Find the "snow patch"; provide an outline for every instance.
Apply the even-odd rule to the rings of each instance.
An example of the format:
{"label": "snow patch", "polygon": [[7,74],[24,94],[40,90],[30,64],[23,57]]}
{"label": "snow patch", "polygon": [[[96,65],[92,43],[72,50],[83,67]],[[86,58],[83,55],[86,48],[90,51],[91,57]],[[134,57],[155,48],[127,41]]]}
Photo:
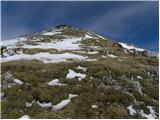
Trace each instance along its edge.
{"label": "snow patch", "polygon": [[98,106],[97,105],[93,105],[90,107],[94,108],[98,108]]}
{"label": "snow patch", "polygon": [[129,114],[131,115],[135,115],[137,113],[135,109],[134,109],[132,105],[131,105],[126,108],[129,110]]}
{"label": "snow patch", "polygon": [[14,78],[12,74],[11,75],[10,71],[6,71],[8,72],[4,73],[4,78],[7,80],[12,80]]}
{"label": "snow patch", "polygon": [[81,60],[85,60],[87,57],[82,56],[74,54],[68,53],[57,54],[43,53],[40,53],[32,55],[24,54],[18,54],[7,57],[1,59],[1,62],[5,62],[17,60],[31,60],[36,59],[44,62],[45,63],[53,63],[62,62],[66,62],[68,58],[69,59]]}
{"label": "snow patch", "polygon": [[101,48],[97,46],[88,46],[88,48],[95,49]]}
{"label": "snow patch", "polygon": [[56,105],[53,105],[52,111],[56,111],[62,109],[68,105],[71,101],[70,99],[67,99],[62,101]]}
{"label": "snow patch", "polygon": [[107,56],[111,58],[116,58],[118,57],[112,54],[108,54]]}
{"label": "snow patch", "polygon": [[86,38],[90,39],[88,38],[93,38],[93,37],[87,34],[86,33],[84,39],[88,39]]}
{"label": "snow patch", "polygon": [[122,59],[117,59],[120,61],[122,61]]}
{"label": "snow patch", "polygon": [[71,79],[77,77],[78,77],[79,82],[80,81],[87,76],[85,74],[77,73],[74,71],[70,69],[69,70],[69,71],[66,77],[67,79]]}
{"label": "snow patch", "polygon": [[[71,101],[71,99],[78,96],[77,94],[69,94],[68,99],[63,100],[59,103],[55,105],[51,105],[53,104],[51,102],[45,103],[47,102],[42,102],[42,103],[38,101],[37,102],[38,105],[43,108],[51,108],[53,112],[54,111],[57,111],[62,109],[66,107]],[[31,107],[33,103],[34,102],[28,104],[31,105],[28,107]]]}
{"label": "snow patch", "polygon": [[140,110],[140,115],[148,119],[156,119],[158,117],[154,114],[156,114],[152,106],[146,106],[149,108],[150,112],[150,114],[143,113],[145,112],[142,110]]}
{"label": "snow patch", "polygon": [[76,94],[69,94],[69,99],[79,96]]}
{"label": "snow patch", "polygon": [[93,52],[88,52],[88,54],[98,54],[100,52],[96,51],[91,51]]}
{"label": "snow patch", "polygon": [[18,119],[30,119],[29,115],[24,115],[20,118]]}
{"label": "snow patch", "polygon": [[120,42],[118,43],[124,48],[130,50],[135,49],[137,51],[141,51],[142,52],[146,50],[139,48],[138,48],[131,45],[128,45],[124,43]]}
{"label": "snow patch", "polygon": [[17,42],[25,41],[28,40],[24,37],[20,37],[22,38],[11,39],[9,40],[2,40],[1,43],[2,41],[2,46],[12,46],[16,45]]}
{"label": "snow patch", "polygon": [[1,90],[0,95],[1,101],[4,96],[5,96],[4,91],[3,93]]}
{"label": "snow patch", "polygon": [[81,51],[75,50],[77,51],[73,51],[71,52],[82,53],[86,53],[86,51]]}
{"label": "snow patch", "polygon": [[140,82],[133,79],[135,78],[131,77],[131,81],[133,84],[136,90],[142,95],[143,94],[142,89],[142,87],[140,83],[138,83]]}
{"label": "snow patch", "polygon": [[67,84],[63,84],[59,83],[59,80],[57,79],[55,79],[47,83],[49,86],[63,86]]}
{"label": "snow patch", "polygon": [[63,100],[59,103],[57,105],[53,105],[52,110],[53,111],[55,111],[60,110],[64,108],[71,102],[71,98],[77,97],[79,95],[73,94],[69,94],[69,95],[68,99]]}
{"label": "snow patch", "polygon": [[32,106],[33,102],[33,100],[31,103],[27,102],[25,104],[26,107],[29,108]]}
{"label": "snow patch", "polygon": [[58,34],[61,34],[61,32],[46,32],[41,35],[43,35],[50,36]]}
{"label": "snow patch", "polygon": [[141,76],[137,76],[137,79],[143,79]]}
{"label": "snow patch", "polygon": [[88,68],[79,66],[75,69],[80,69],[84,71],[84,73],[87,69]]}
{"label": "snow patch", "polygon": [[138,90],[141,95],[143,94],[142,91],[142,87],[140,83],[138,82],[140,81],[135,81],[134,84],[135,85],[137,90]]}
{"label": "snow patch", "polygon": [[102,55],[102,58],[107,58],[107,56]]}
{"label": "snow patch", "polygon": [[96,36],[100,37],[98,38],[107,39],[105,37],[101,36],[96,34]]}
{"label": "snow patch", "polygon": [[14,79],[14,82],[19,85],[22,85],[24,83],[20,80],[16,79]]}
{"label": "snow patch", "polygon": [[40,107],[44,108],[48,108],[52,107],[52,103],[50,102],[48,103],[44,102],[40,103],[38,100],[37,103]]}
{"label": "snow patch", "polygon": [[77,42],[81,41],[82,38],[66,38],[68,39],[64,39],[61,41],[55,41],[47,43],[43,43],[45,42],[38,44],[40,45],[25,45],[20,47],[25,48],[31,49],[34,48],[49,49],[50,48],[60,50],[74,50],[81,49],[80,45],[82,45]]}
{"label": "snow patch", "polygon": [[85,60],[90,62],[93,61],[97,61],[97,59],[87,59]]}

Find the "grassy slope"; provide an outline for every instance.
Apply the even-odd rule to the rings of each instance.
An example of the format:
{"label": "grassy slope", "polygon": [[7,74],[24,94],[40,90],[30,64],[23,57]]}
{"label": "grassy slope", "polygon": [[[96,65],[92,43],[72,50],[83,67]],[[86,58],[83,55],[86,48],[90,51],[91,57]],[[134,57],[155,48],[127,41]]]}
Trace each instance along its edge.
{"label": "grassy slope", "polygon": [[[23,81],[25,83],[22,85],[16,85],[9,88],[3,88],[2,91],[5,95],[2,101],[2,118],[18,118],[26,114],[33,118],[101,118],[143,118],[139,115],[131,116],[130,117],[128,112],[127,107],[132,104],[135,99],[144,103],[134,104],[133,107],[137,109],[143,109],[145,113],[148,113],[147,105],[154,106],[157,113],[158,113],[158,83],[159,85],[158,76],[153,69],[152,71],[149,65],[158,66],[158,59],[154,59],[146,57],[142,55],[130,54],[125,54],[122,48],[117,44],[101,39],[99,43],[97,40],[90,39],[82,41],[84,50],[87,52],[88,46],[98,46],[103,49],[100,49],[98,54],[90,55],[86,53],[75,53],[82,55],[87,55],[91,58],[96,58],[97,61],[88,62],[83,61],[79,62],[74,61],[70,62],[60,63],[53,63],[45,64],[40,61],[35,60],[29,61],[22,60],[20,61],[14,61],[2,63],[2,85],[7,81],[4,76],[5,73],[9,71],[14,77]],[[65,108],[59,111],[55,112],[51,111],[50,109],[42,108],[35,103],[33,104],[31,108],[26,108],[24,103],[38,100],[42,102],[52,102],[52,104],[57,104],[62,100],[67,99],[70,93],[74,94],[78,94],[78,97],[72,99],[72,102]],[[78,81],[77,78],[71,79],[70,80],[66,79],[66,74],[68,73],[68,69],[71,69],[77,72],[83,73],[87,75],[87,77],[81,81]],[[58,53],[55,49],[49,49],[45,50],[41,49],[23,49],[23,52],[27,54],[33,54],[41,52],[50,52],[51,54]],[[62,83],[67,84],[67,86],[50,87],[45,83],[57,78]],[[142,86],[142,91],[144,94],[142,95],[137,91],[132,81],[131,80],[133,76],[134,81],[139,81]],[[82,32],[78,30],[74,31],[71,29],[63,32],[67,35],[83,36]],[[106,51],[119,57],[114,59],[110,58],[102,58],[102,55],[106,55]],[[51,38],[45,38],[40,41],[51,42],[50,39],[54,40],[59,39],[60,36],[55,36]],[[87,72],[75,69],[79,65],[87,68]],[[37,44],[32,41],[24,44]],[[98,108],[92,108],[91,105],[98,105]],[[143,79],[138,79],[136,78],[138,75],[143,77]],[[147,75],[149,71],[153,76]],[[130,94],[126,93],[129,92]]]}
{"label": "grassy slope", "polygon": [[[2,92],[4,92],[6,96],[6,100],[2,100],[2,118],[18,118],[24,114],[29,114],[33,118],[98,118],[102,117],[107,118],[129,118],[128,113],[126,107],[132,104],[133,100],[136,99],[139,101],[144,101],[144,105],[135,106],[145,110],[147,108],[141,106],[151,105],[156,107],[157,113],[158,111],[158,88],[156,88],[158,81],[152,79],[143,71],[148,68],[142,64],[140,59],[138,63],[137,60],[131,59],[128,58],[127,62],[122,63],[117,60],[108,59],[104,59],[100,61],[92,62],[80,62],[66,63],[48,64],[44,64],[39,61],[17,61],[5,63],[2,64],[2,84],[4,80],[3,77],[3,73],[9,71],[13,74],[15,78],[20,79],[26,83],[23,85],[17,85],[7,89],[3,89]],[[30,108],[26,110],[25,107],[25,102],[30,102],[33,100],[39,100],[45,102],[51,101],[53,105],[58,103],[62,100],[68,98],[68,93],[72,93],[80,95],[78,97],[73,99],[71,104],[64,109],[57,112],[52,112],[48,109],[41,108],[35,104]],[[66,79],[66,75],[68,71],[68,69],[72,69],[78,72],[75,68],[79,65],[87,67],[86,78],[80,82],[75,79],[70,80]],[[145,95],[141,96],[135,89],[130,81],[132,75],[135,79],[137,75],[142,75],[143,79],[138,81],[142,84]],[[60,79],[60,82],[63,83],[68,84],[68,86],[60,87],[49,87],[46,83],[56,78]],[[117,90],[113,87],[116,85],[106,78],[112,76],[112,79],[116,80],[117,84],[123,88]],[[133,95],[132,97],[124,92],[125,90],[130,91]],[[95,109],[90,107],[94,104],[98,105],[100,107]],[[104,89],[101,85],[102,84],[110,86],[108,89]],[[119,77],[123,75],[127,76],[125,80],[124,80]],[[153,102],[152,99],[157,100],[157,102]],[[132,64],[133,62],[138,64]],[[82,73],[84,71],[78,71]],[[27,82],[30,85],[26,85]],[[23,112],[19,112],[21,109]],[[119,112],[113,112],[117,110]],[[89,78],[92,76],[94,78]],[[75,86],[80,85],[82,86]]]}

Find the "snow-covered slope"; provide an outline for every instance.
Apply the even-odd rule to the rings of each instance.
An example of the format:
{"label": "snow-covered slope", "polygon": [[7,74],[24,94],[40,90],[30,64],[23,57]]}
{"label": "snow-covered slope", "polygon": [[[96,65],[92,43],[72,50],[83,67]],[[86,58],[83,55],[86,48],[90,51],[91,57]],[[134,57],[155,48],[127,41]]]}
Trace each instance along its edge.
{"label": "snow-covered slope", "polygon": [[142,51],[142,52],[146,50],[144,49],[135,47],[132,45],[128,45],[125,43],[119,42],[120,45],[124,48],[130,50]]}
{"label": "snow-covered slope", "polygon": [[9,40],[2,40],[1,43],[2,41],[2,46],[16,46],[16,43],[24,41],[26,41],[26,38],[24,37],[19,37],[21,38],[17,38]]}
{"label": "snow-covered slope", "polygon": [[42,42],[42,43],[37,44],[39,45],[25,45],[21,47],[24,48],[31,48],[29,49],[36,48],[47,49],[51,48],[59,50],[74,50],[81,49],[80,46],[81,45],[77,42],[80,42],[82,38],[66,38],[68,39],[63,39],[60,41],[55,41],[47,43]]}

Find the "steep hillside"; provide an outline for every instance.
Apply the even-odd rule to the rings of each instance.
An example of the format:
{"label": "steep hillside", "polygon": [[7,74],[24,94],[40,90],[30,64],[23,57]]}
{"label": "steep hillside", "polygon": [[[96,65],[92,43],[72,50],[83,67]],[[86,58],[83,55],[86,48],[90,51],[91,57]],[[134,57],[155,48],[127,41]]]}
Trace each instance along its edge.
{"label": "steep hillside", "polygon": [[61,25],[48,30],[38,33],[22,36],[12,40],[2,41],[1,52],[1,118],[39,118],[44,119],[73,118],[127,118],[159,118],[159,92],[159,69],[158,67],[159,63],[157,54],[153,54],[152,52],[123,43],[116,43],[92,32],[72,27],[72,26]]}

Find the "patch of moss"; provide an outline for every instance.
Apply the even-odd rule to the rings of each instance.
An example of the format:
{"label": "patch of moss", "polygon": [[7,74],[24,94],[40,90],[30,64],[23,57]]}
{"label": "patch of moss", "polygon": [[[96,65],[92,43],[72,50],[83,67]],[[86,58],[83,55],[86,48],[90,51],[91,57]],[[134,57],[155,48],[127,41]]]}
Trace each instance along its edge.
{"label": "patch of moss", "polygon": [[35,48],[29,49],[25,48],[27,49],[22,49],[24,54],[31,54],[31,55],[40,53],[41,52],[47,52],[51,53],[51,54],[59,52],[55,49],[45,49]]}
{"label": "patch of moss", "polygon": [[107,104],[108,102],[111,103],[116,103],[114,102],[121,104],[122,104],[127,107],[128,106],[132,103],[134,99],[133,96],[131,96],[125,93],[121,90],[116,90],[113,88],[109,88],[111,89],[108,89],[102,92],[106,93],[105,94],[105,100]]}
{"label": "patch of moss", "polygon": [[142,100],[142,96],[141,95],[137,90],[133,89],[131,89],[127,90],[131,93],[132,93],[136,100],[141,101]]}
{"label": "patch of moss", "polygon": [[107,106],[106,105],[105,111],[103,116],[105,117],[103,118],[112,119],[119,119],[128,118],[128,116],[127,109],[125,107],[118,105],[113,105],[115,104]]}
{"label": "patch of moss", "polygon": [[143,88],[142,91],[148,95],[149,96],[153,98],[154,99],[158,100],[159,96],[157,93],[158,93],[158,87],[159,89],[158,83],[159,82],[151,79],[144,79],[139,81]]}

